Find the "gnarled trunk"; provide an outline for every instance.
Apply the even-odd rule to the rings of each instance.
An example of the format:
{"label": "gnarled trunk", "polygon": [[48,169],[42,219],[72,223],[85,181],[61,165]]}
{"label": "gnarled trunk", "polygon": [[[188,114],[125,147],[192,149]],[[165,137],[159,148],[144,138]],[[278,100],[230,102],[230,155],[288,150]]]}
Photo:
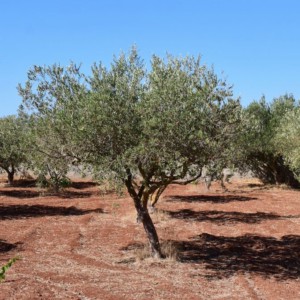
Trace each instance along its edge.
{"label": "gnarled trunk", "polygon": [[159,241],[157,233],[154,225],[147,208],[147,204],[149,196],[149,191],[146,189],[142,195],[138,195],[135,190],[132,184],[131,175],[130,171],[127,171],[129,177],[125,180],[125,184],[130,195],[134,202],[135,207],[137,212],[138,218],[142,223],[148,239],[152,256],[158,258],[163,258]]}
{"label": "gnarled trunk", "polygon": [[155,227],[147,209],[142,208],[137,210],[139,220],[142,222],[145,231],[150,245],[150,248],[152,256],[158,258],[162,258],[162,255],[159,241],[157,233]]}

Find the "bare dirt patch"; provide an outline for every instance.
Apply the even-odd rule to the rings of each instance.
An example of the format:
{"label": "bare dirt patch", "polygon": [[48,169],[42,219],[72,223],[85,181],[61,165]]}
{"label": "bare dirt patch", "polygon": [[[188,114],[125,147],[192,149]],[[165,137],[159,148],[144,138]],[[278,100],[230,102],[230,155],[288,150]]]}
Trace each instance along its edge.
{"label": "bare dirt patch", "polygon": [[280,187],[264,187],[253,179],[241,180],[235,179],[225,194],[217,183],[208,193],[202,184],[185,186],[169,186],[157,207],[158,211],[152,215],[162,243],[167,246],[177,259],[155,260],[144,255],[146,240],[142,225],[136,223],[136,216],[131,199],[126,196],[120,197],[112,193],[104,194],[94,184],[87,181],[76,182],[61,195],[48,194],[23,181],[13,187],[5,187],[4,180],[0,181],[0,266],[16,255],[23,257],[7,273],[7,279],[0,286],[0,299],[198,299],[300,299],[300,192]]}

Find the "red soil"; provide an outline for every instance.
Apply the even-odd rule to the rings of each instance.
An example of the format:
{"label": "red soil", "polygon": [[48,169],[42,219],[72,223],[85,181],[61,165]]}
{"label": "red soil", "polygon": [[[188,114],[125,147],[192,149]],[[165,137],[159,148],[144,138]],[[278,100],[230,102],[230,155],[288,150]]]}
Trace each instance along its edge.
{"label": "red soil", "polygon": [[0,183],[0,267],[13,257],[19,255],[22,259],[16,262],[7,272],[6,280],[0,284],[0,299],[85,299],[218,299],[300,299],[300,192],[276,187],[261,187],[256,180],[236,180],[228,186],[229,191],[224,194],[217,183],[213,185],[211,191],[207,192],[202,184],[185,186],[170,186],[157,206],[159,212],[152,214],[160,238],[163,244],[169,241],[177,249],[178,259],[155,260],[151,258],[140,260],[143,246],[146,242],[144,231],[141,225],[137,223],[132,200],[126,196],[118,197],[113,194],[101,194],[98,187],[86,182],[78,183],[59,196],[48,195],[31,186],[4,187],[4,179]]}

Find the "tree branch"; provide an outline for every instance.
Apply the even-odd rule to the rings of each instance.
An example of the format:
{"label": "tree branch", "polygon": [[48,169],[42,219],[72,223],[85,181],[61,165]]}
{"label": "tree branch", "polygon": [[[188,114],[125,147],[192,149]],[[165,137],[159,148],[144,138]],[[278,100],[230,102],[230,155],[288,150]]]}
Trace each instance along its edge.
{"label": "tree branch", "polygon": [[185,181],[179,181],[181,182],[175,181],[173,181],[172,184],[185,185],[186,185],[196,180],[202,176],[202,169],[199,174],[193,178]]}

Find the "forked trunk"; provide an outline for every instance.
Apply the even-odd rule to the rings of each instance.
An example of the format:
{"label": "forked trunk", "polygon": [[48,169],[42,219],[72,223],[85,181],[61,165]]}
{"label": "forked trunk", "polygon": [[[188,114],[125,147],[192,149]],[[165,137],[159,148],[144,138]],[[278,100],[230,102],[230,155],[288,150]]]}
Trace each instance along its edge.
{"label": "forked trunk", "polygon": [[160,186],[151,196],[151,203],[150,203],[152,208],[154,209],[154,208],[160,197],[167,187],[169,185],[165,184],[167,185]]}
{"label": "forked trunk", "polygon": [[[128,191],[130,195],[134,202],[135,207],[138,215],[138,218],[142,223],[146,233],[150,246],[151,253],[153,257],[159,258],[163,258],[157,233],[154,225],[147,208],[147,202],[148,198],[147,195],[140,195],[137,194],[132,184],[131,175],[130,171],[128,170],[127,169],[128,174],[128,178],[125,182]],[[146,196],[147,200],[146,201],[145,197]],[[148,193],[148,191],[145,192]]]}

